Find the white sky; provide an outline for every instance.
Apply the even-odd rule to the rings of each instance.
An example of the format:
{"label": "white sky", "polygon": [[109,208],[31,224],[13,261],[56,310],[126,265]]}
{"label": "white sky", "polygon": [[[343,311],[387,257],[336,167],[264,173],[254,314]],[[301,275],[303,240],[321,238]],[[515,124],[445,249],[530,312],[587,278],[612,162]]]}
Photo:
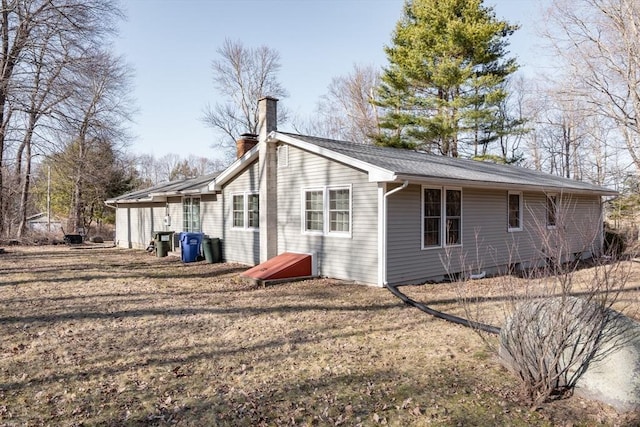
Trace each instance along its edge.
{"label": "white sky", "polygon": [[[332,78],[349,74],[354,64],[383,66],[387,63],[382,47],[390,42],[391,34],[402,13],[403,0],[128,0],[123,3],[128,20],[121,25],[120,35],[115,47],[117,52],[124,55],[136,72],[133,95],[139,111],[131,128],[134,138],[130,149],[137,154],[152,154],[157,157],[170,153],[217,158],[222,157],[211,147],[216,134],[200,120],[207,104],[217,102],[212,80],[211,63],[225,38],[241,41],[246,47],[267,46],[280,52],[282,68],[278,77],[291,96],[280,101],[295,115],[307,117],[312,113],[321,95],[325,93]],[[512,38],[510,50],[527,74],[534,73],[542,57],[537,49],[535,27],[539,21],[541,0],[485,0],[485,5],[494,6],[497,17],[522,26]]]}

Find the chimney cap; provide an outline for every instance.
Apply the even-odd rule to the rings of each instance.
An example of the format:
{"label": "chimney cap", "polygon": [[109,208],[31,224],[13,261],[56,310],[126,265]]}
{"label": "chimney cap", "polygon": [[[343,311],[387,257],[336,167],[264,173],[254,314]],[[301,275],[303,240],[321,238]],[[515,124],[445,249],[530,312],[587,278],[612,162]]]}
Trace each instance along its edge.
{"label": "chimney cap", "polygon": [[248,133],[244,133],[240,134],[240,138],[245,139],[255,139],[259,136],[257,134],[246,132]]}

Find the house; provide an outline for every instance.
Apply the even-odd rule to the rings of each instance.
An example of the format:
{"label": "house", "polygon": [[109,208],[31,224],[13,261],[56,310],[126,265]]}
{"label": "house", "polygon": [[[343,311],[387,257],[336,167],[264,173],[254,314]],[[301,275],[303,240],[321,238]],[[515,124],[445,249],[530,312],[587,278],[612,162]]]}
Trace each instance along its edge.
{"label": "house", "polygon": [[313,254],[319,275],[375,285],[423,283],[470,270],[490,272],[502,267],[520,268],[544,263],[556,248],[568,259],[598,254],[602,250],[603,197],[617,194],[609,189],[518,167],[430,155],[424,152],[380,147],[277,131],[277,100],[268,97],[260,100],[260,136],[244,135],[238,140],[238,159],[218,175],[166,185],[113,199],[107,202],[117,209],[117,246],[143,248],[153,230],[200,231],[222,240],[224,260],[256,265],[285,252]]}
{"label": "house", "polygon": [[205,231],[210,232],[216,224],[213,224],[213,204],[217,199],[215,193],[207,190],[208,184],[215,178],[216,173],[199,177],[163,183],[149,188],[132,192],[106,201],[108,205],[116,208],[116,221],[115,244],[120,247],[138,249],[145,249],[153,238],[154,231],[175,231],[172,249],[178,247],[178,232],[198,232]]}
{"label": "house", "polygon": [[27,218],[27,226],[30,231],[40,233],[54,232],[56,233],[60,231],[62,226],[62,221],[55,217],[51,217],[47,212],[41,212],[28,217]]}

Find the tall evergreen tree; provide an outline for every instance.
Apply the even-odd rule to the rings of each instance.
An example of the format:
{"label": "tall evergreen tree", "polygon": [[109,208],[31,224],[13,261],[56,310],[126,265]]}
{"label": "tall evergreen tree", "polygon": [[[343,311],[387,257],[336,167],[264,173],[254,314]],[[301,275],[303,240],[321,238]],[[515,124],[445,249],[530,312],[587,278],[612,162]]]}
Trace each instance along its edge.
{"label": "tall evergreen tree", "polygon": [[384,48],[390,64],[384,71],[376,103],[386,111],[380,126],[385,130],[375,141],[381,145],[422,149],[448,156],[458,157],[460,143],[466,142],[477,147],[494,140],[496,112],[506,95],[504,81],[517,67],[515,59],[507,58],[508,38],[518,27],[497,19],[492,8],[484,6],[482,0],[406,0],[404,14],[397,25],[392,38],[392,45]]}

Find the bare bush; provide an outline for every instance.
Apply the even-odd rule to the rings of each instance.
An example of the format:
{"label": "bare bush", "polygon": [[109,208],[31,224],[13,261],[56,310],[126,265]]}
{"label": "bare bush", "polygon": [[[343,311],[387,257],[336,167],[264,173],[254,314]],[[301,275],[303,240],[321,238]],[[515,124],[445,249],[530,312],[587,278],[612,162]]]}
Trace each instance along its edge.
{"label": "bare bush", "polygon": [[[621,313],[612,309],[630,277],[631,264],[617,253],[612,256],[603,253],[603,230],[593,226],[597,212],[584,213],[584,209],[577,209],[579,201],[559,195],[547,200],[547,207],[529,206],[529,220],[524,229],[531,230],[527,240],[538,248],[531,259],[525,259],[519,254],[526,249],[508,242],[509,254],[501,259],[505,267],[491,280],[490,291],[499,298],[487,294],[486,298],[494,300],[492,304],[482,304],[482,300],[468,298],[469,289],[476,284],[470,280],[482,268],[481,257],[498,254],[489,247],[484,247],[476,229],[476,247],[460,255],[462,259],[456,262],[443,258],[443,264],[449,268],[453,265],[462,266],[457,276],[463,279],[458,285],[458,298],[468,318],[471,322],[502,324],[499,344],[481,331],[478,332],[521,381],[524,398],[534,407],[550,400],[570,394],[581,375],[597,357],[603,357],[602,349],[606,347],[610,351],[623,343],[619,342],[621,331],[616,329]],[[617,310],[628,311],[633,308],[616,305]],[[500,313],[496,314],[496,304],[500,305]]]}

